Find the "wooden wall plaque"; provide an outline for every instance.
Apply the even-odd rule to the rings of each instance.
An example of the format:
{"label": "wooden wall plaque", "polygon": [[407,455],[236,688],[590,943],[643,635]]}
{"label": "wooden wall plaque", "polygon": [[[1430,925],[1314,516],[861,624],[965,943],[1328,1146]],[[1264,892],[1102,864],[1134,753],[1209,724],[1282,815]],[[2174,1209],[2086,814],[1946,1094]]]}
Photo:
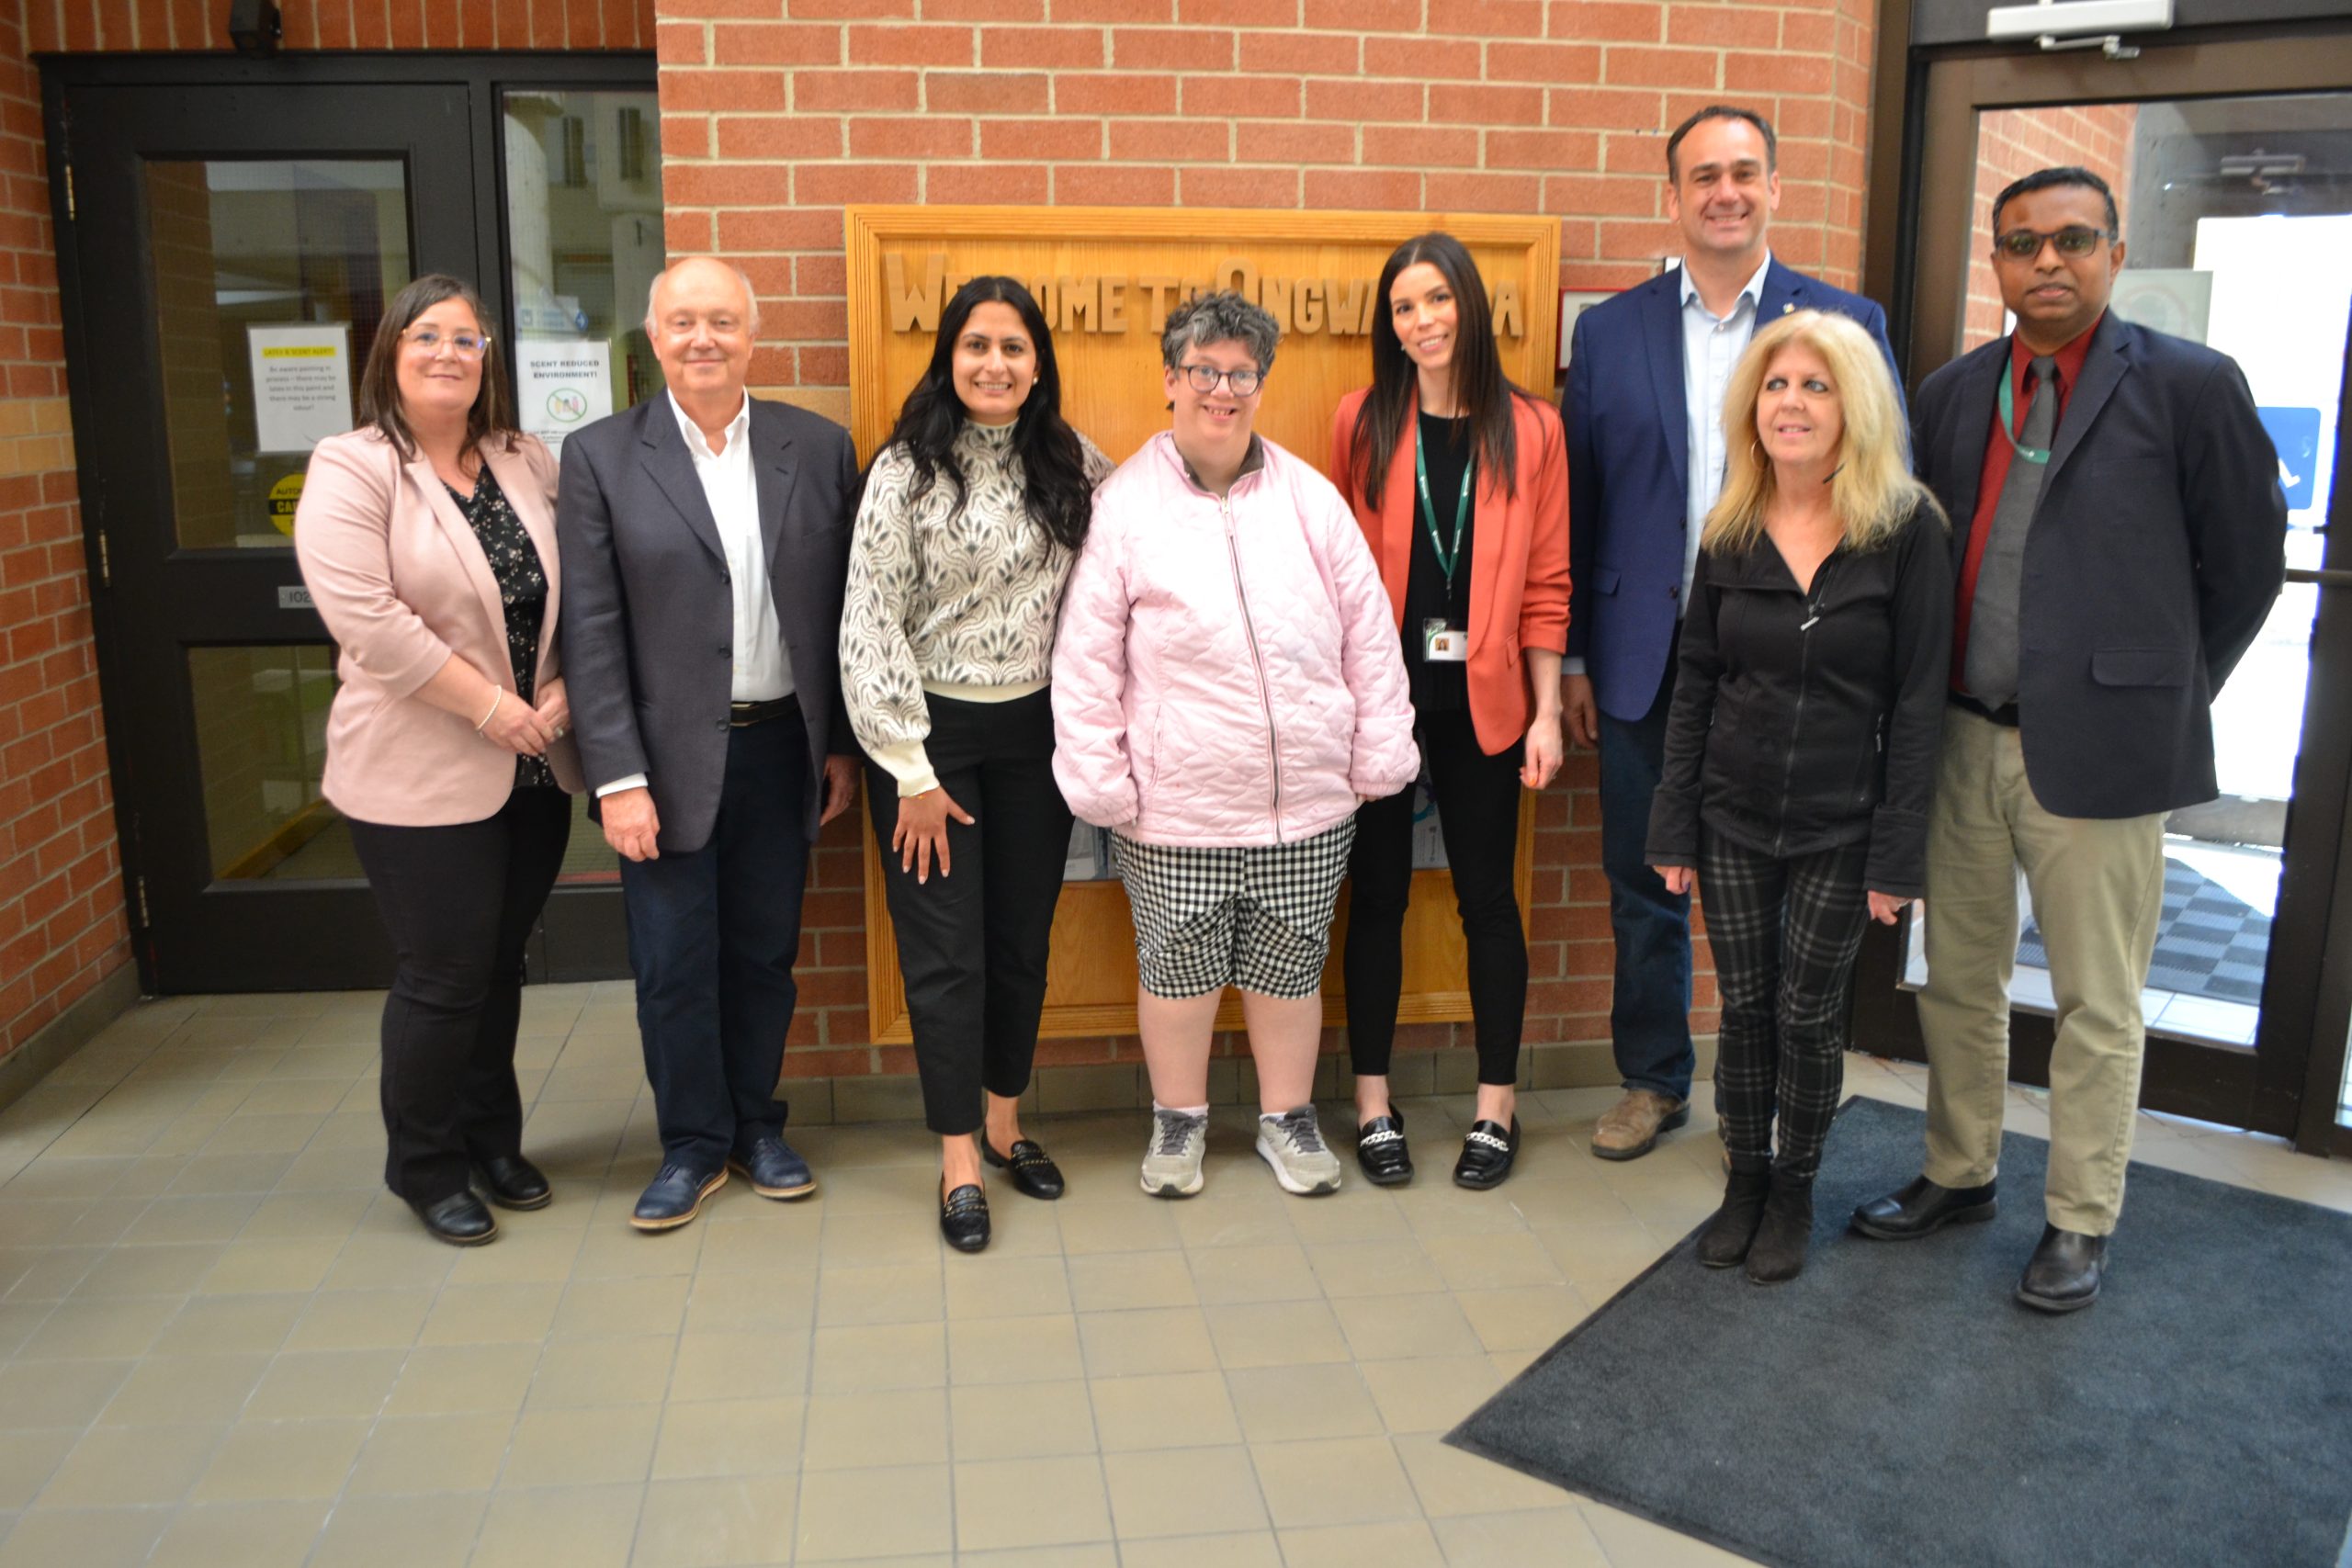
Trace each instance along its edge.
{"label": "wooden wall plaque", "polygon": [[[1558,222],[1546,217],[1179,209],[850,206],[844,215],[853,434],[862,460],[870,460],[931,355],[939,310],[965,277],[1005,274],[1029,284],[1053,328],[1067,417],[1119,462],[1167,424],[1158,339],[1167,310],[1194,291],[1239,288],[1277,315],[1285,326],[1255,421],[1258,433],[1327,469],[1332,415],[1342,395],[1370,381],[1369,330],[1377,275],[1390,252],[1411,234],[1442,228],[1461,240],[1476,258],[1493,299],[1505,373],[1539,397],[1550,396],[1558,306]],[[1127,901],[1116,880],[1066,885],[1057,915],[1044,1034],[1057,1037],[1134,1032],[1136,975]],[[1463,942],[1447,873],[1417,872],[1408,924],[1401,1022],[1458,1021],[1470,1017]],[[899,1043],[912,1039],[876,842],[865,833],[869,1018],[875,1041]],[[1338,954],[1346,919],[1343,899],[1324,987],[1327,1022],[1345,1019]],[[1534,797],[1522,795],[1517,878],[1521,910],[1528,905]],[[1220,1030],[1240,1026],[1238,997],[1228,994],[1217,1018]]]}

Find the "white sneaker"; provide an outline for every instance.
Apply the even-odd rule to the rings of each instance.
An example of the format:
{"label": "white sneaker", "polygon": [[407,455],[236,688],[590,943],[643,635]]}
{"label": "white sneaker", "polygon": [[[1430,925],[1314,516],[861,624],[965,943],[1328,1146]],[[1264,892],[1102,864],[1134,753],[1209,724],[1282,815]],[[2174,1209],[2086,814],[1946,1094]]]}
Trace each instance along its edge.
{"label": "white sneaker", "polygon": [[1163,1198],[1190,1197],[1202,1189],[1207,1118],[1155,1107],[1154,1124],[1141,1168],[1141,1188],[1146,1193]]}
{"label": "white sneaker", "polygon": [[1315,1109],[1310,1102],[1277,1117],[1261,1115],[1256,1149],[1272,1168],[1277,1181],[1286,1191],[1300,1195],[1320,1195],[1336,1191],[1341,1184],[1341,1163],[1322,1140]]}

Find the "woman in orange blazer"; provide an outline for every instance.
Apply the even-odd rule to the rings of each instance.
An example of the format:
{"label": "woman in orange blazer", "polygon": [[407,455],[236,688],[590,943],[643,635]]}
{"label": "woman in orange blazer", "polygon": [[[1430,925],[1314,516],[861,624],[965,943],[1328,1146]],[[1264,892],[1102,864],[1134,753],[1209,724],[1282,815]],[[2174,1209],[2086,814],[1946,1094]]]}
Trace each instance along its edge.
{"label": "woman in orange blazer", "polygon": [[[1568,624],[1569,563],[1565,438],[1555,410],[1513,387],[1501,371],[1486,288],[1469,254],[1453,236],[1431,232],[1400,245],[1380,274],[1373,334],[1374,384],[1342,400],[1335,418],[1331,475],[1347,496],[1379,566],[1402,637],[1424,766],[1431,785],[1466,943],[1478,1065],[1476,1115],[1453,1174],[1461,1186],[1490,1189],[1510,1175],[1519,1141],[1514,1092],[1529,968],[1513,878],[1520,790],[1548,785],[1563,761],[1560,669]],[[1363,806],[1350,866],[1352,890],[1343,962],[1363,1173],[1377,1185],[1408,1182],[1413,1169],[1401,1118],[1388,1100],[1387,1075],[1401,984],[1401,932],[1410,888],[1414,791]]]}
{"label": "woman in orange blazer", "polygon": [[399,956],[382,1019],[381,1098],[388,1141],[386,1180],[437,1238],[461,1245],[492,1240],[497,1226],[470,1185],[478,1172],[492,1202],[529,1210],[551,1200],[548,1179],[520,1154],[521,1107],[514,1068],[525,942],[545,903],[566,849],[580,777],[555,647],[560,582],[553,519],[556,464],[541,442],[519,432],[479,297],[461,280],[435,274],[413,281],[387,305],[362,375],[359,428],[315,447],[296,518],[295,542],[306,584],[340,651],[322,791],[345,817]]}

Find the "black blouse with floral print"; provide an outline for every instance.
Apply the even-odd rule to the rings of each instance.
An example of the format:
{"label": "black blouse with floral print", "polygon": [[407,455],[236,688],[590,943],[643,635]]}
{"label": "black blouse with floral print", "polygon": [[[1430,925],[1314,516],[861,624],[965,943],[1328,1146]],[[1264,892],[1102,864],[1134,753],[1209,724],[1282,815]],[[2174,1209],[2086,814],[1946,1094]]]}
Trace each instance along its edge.
{"label": "black blouse with floral print", "polygon": [[[537,547],[486,465],[470,497],[449,486],[450,493],[475,534],[488,559],[504,607],[506,637],[514,693],[526,704],[533,702],[537,654],[546,610],[548,584]],[[544,757],[517,756],[516,787],[554,786],[552,772]]]}

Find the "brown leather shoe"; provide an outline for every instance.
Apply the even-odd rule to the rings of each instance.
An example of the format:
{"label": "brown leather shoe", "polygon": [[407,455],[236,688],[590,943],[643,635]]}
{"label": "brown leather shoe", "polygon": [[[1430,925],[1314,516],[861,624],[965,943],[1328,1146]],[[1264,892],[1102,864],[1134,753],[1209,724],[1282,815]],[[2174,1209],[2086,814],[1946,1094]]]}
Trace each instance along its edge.
{"label": "brown leather shoe", "polygon": [[1599,1120],[1590,1146],[1595,1156],[1614,1160],[1631,1160],[1650,1152],[1660,1134],[1686,1125],[1690,1115],[1688,1101],[1645,1089],[1628,1089],[1621,1100]]}

